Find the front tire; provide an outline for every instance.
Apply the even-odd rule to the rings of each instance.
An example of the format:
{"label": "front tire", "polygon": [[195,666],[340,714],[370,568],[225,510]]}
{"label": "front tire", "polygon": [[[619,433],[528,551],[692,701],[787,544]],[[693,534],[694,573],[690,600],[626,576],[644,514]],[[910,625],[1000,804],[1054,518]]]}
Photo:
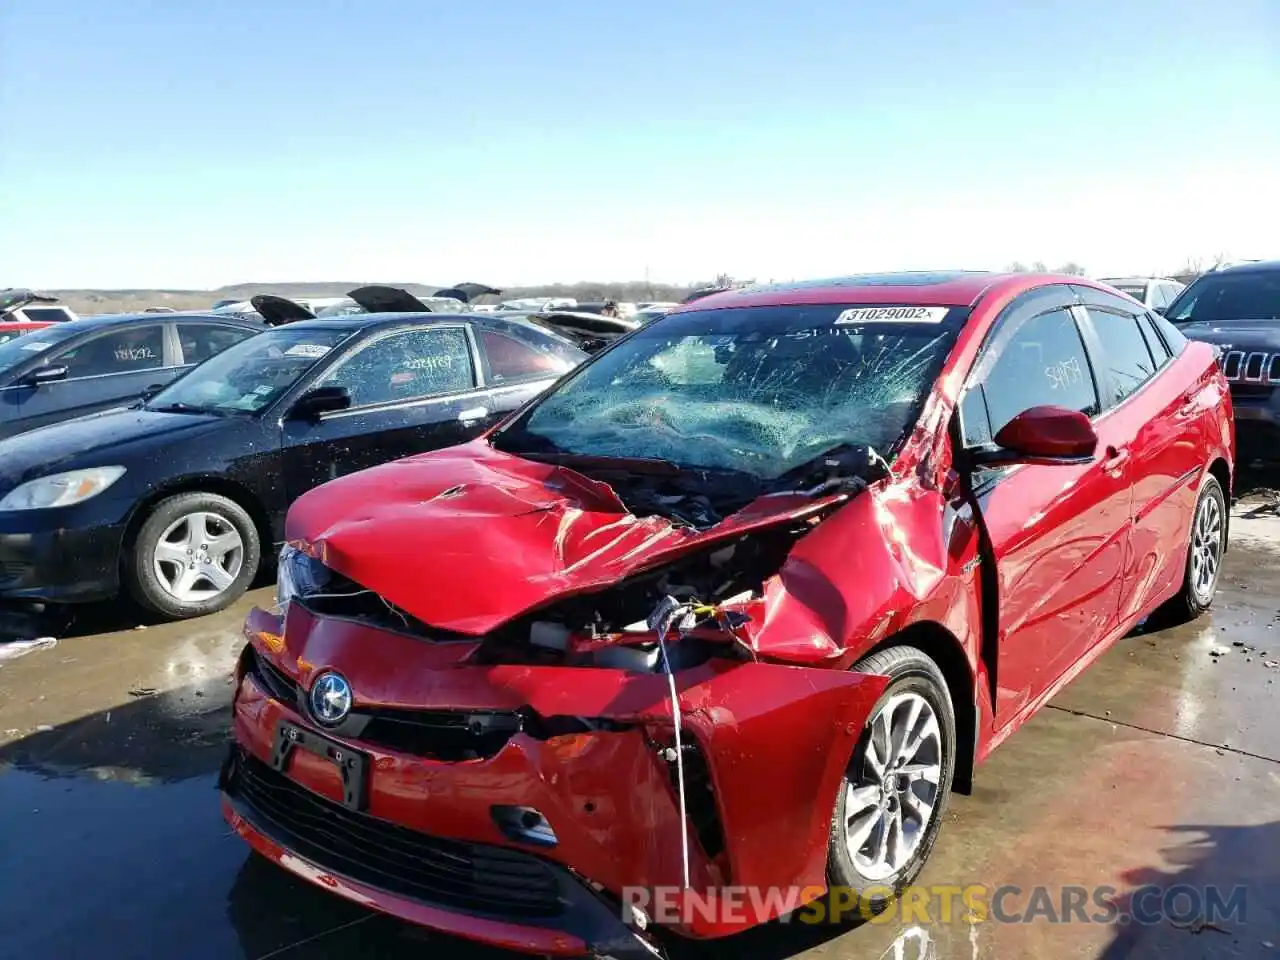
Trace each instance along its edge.
{"label": "front tire", "polygon": [[834,811],[828,851],[828,873],[831,886],[848,888],[872,914],[881,911],[915,879],[931,852],[951,790],[955,771],[956,743],[954,711],[946,681],[934,660],[915,647],[897,646],[869,656],[854,666],[853,671],[890,676],[890,684],[872,711],[846,771]]}
{"label": "front tire", "polygon": [[1218,479],[1211,474],[1206,478],[1198,497],[1190,529],[1183,583],[1179,591],[1159,612],[1161,621],[1170,625],[1188,622],[1197,618],[1209,609],[1215,597],[1227,543],[1227,510],[1225,494]]}
{"label": "front tire", "polygon": [[258,569],[261,556],[260,538],[254,521],[240,505],[221,495],[192,491],[167,498],[154,506],[139,530],[130,555],[126,577],[130,593],[147,608],[170,619],[182,619],[214,613],[232,604],[247,591]]}

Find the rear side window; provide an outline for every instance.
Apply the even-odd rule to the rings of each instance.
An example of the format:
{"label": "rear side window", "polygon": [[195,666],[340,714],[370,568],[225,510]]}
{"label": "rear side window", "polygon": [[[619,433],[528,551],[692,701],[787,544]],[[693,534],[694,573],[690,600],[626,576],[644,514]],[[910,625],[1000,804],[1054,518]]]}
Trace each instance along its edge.
{"label": "rear side window", "polygon": [[512,337],[487,330],[478,330],[480,345],[487,363],[489,382],[496,385],[519,382],[534,379],[557,377],[568,368],[568,364],[556,357],[541,351]]}
{"label": "rear side window", "polygon": [[1149,317],[1154,328],[1158,331],[1173,357],[1179,357],[1189,342],[1176,325],[1171,322],[1163,315],[1156,314]]}
{"label": "rear side window", "polygon": [[1155,374],[1156,364],[1135,316],[1113,313],[1090,306],[1088,311],[1101,345],[1100,364],[1109,374],[1111,396],[1110,403],[1118,404],[1141,388]]}
{"label": "rear side window", "polygon": [[983,381],[968,392],[962,403],[961,412],[966,446],[987,444],[1016,415],[1034,406],[1054,405],[1096,416],[1100,410],[1099,398],[1083,341],[1073,316],[1067,309],[1060,309],[1036,316],[1022,324],[1003,346]]}
{"label": "rear side window", "polygon": [[1165,344],[1157,334],[1149,315],[1144,314],[1138,317],[1138,323],[1144,338],[1153,357],[1157,368],[1161,366],[1169,359],[1171,355]]}
{"label": "rear side window", "polygon": [[178,329],[184,364],[198,364],[253,334],[252,331],[219,324],[179,324]]}

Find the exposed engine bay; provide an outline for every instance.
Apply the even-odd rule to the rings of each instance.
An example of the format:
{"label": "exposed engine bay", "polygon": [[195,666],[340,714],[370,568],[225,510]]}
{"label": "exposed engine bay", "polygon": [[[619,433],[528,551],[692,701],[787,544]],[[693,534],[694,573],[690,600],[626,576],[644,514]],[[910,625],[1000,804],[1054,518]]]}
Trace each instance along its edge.
{"label": "exposed engine bay", "polygon": [[750,620],[749,605],[760,600],[764,583],[778,572],[795,542],[822,519],[814,516],[805,521],[749,534],[731,543],[688,555],[677,562],[628,578],[608,590],[561,600],[508,624],[486,637],[475,657],[480,662],[604,667],[642,672],[658,672],[662,666],[654,614],[667,601],[683,605],[695,618],[680,624],[680,643],[671,645],[668,652],[672,670],[688,669],[718,655],[750,660],[753,654],[736,632]]}

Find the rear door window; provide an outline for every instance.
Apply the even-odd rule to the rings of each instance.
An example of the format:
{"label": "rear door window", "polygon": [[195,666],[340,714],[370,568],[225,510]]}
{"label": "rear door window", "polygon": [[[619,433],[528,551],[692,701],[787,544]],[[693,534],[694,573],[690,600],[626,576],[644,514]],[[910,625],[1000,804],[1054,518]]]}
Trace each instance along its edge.
{"label": "rear door window", "polygon": [[1144,314],[1138,317],[1139,326],[1149,349],[1154,359],[1156,368],[1161,367],[1170,358],[1171,354],[1164,342],[1157,333],[1150,315]]}
{"label": "rear door window", "polygon": [[1101,349],[1100,366],[1106,370],[1110,393],[1108,405],[1119,404],[1143,386],[1155,374],[1156,364],[1146,340],[1135,316],[1115,313],[1090,306],[1088,312],[1100,342]]}
{"label": "rear door window", "polygon": [[978,446],[988,443],[1014,417],[1031,407],[1053,405],[1095,416],[1100,412],[1099,397],[1083,340],[1073,315],[1065,308],[1043,313],[1024,322],[1004,345],[981,383],[968,390],[960,408],[966,446]]}

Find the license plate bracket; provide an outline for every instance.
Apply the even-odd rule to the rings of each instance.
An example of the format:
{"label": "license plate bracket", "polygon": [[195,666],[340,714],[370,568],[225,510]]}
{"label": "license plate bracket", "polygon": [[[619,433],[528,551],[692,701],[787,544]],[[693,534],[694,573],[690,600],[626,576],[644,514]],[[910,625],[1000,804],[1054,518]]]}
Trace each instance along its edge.
{"label": "license plate bracket", "polygon": [[275,732],[271,764],[276,771],[285,774],[292,754],[299,749],[326,759],[338,769],[343,787],[343,806],[358,812],[367,808],[369,758],[361,752],[345,746],[322,735],[286,720],[279,720]]}

